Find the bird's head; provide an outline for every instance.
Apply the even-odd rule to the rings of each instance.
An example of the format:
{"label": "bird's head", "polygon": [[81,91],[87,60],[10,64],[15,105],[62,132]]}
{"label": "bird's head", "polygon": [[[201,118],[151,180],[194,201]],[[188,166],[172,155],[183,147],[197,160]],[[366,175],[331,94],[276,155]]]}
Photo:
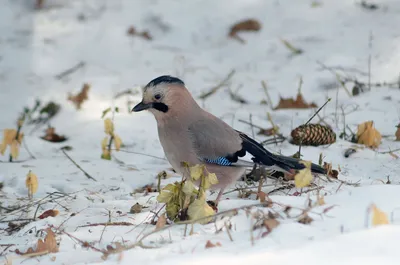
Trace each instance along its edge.
{"label": "bird's head", "polygon": [[174,116],[179,112],[184,112],[187,107],[191,105],[197,105],[186,88],[184,82],[178,78],[165,75],[156,78],[149,82],[143,89],[143,97],[141,102],[132,109],[133,112],[137,112],[145,110],[149,110],[154,115],[158,121],[163,120],[169,117]]}

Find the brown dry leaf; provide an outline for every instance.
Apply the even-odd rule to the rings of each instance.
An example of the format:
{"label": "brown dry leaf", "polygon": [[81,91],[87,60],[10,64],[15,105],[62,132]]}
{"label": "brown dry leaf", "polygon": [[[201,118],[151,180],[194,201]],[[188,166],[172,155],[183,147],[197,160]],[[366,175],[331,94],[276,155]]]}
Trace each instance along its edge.
{"label": "brown dry leaf", "polygon": [[25,255],[34,256],[43,255],[49,253],[55,253],[59,251],[54,232],[49,228],[45,230],[47,234],[44,240],[40,239],[38,240],[36,250],[35,250],[31,247],[24,253],[16,249],[15,253],[19,254],[20,255]]}
{"label": "brown dry leaf", "polygon": [[38,218],[40,219],[44,219],[48,217],[54,217],[58,215],[59,213],[59,211],[55,209],[49,209],[51,210],[47,210],[41,214]]}
{"label": "brown dry leaf", "polygon": [[400,124],[396,126],[397,128],[396,133],[395,131],[396,141],[400,141]]}
{"label": "brown dry leaf", "polygon": [[382,137],[380,133],[375,129],[373,125],[373,121],[368,121],[358,125],[358,130],[356,135],[357,139],[357,143],[362,144],[363,144],[368,147],[375,148],[379,146],[381,142]]}
{"label": "brown dry leaf", "polygon": [[156,230],[158,230],[164,227],[166,224],[167,219],[166,218],[165,213],[161,215],[158,219],[156,225]]}
{"label": "brown dry leaf", "polygon": [[3,132],[3,139],[1,144],[0,145],[0,152],[3,156],[8,146],[12,147],[11,148],[11,154],[14,158],[18,156],[19,146],[22,142],[23,136],[24,135],[21,131],[18,135],[18,139],[16,141],[17,130],[13,129],[4,129]]}
{"label": "brown dry leaf", "polygon": [[300,109],[311,108],[315,108],[318,106],[314,103],[306,103],[301,93],[298,93],[296,99],[288,98],[283,98],[281,97],[279,102],[277,106],[274,108],[275,110],[280,109]]}
{"label": "brown dry leaf", "polygon": [[26,179],[26,186],[28,189],[28,197],[31,198],[32,198],[33,194],[37,192],[38,186],[38,180],[36,175],[30,171],[28,172]]}
{"label": "brown dry leaf", "polygon": [[274,128],[262,129],[260,129],[258,133],[257,131],[257,135],[261,135],[270,136],[275,135],[277,132],[276,128],[272,127]]}
{"label": "brown dry leaf", "polygon": [[257,194],[261,203],[265,202],[266,201],[266,197],[267,197],[266,193],[262,191],[258,192]]}
{"label": "brown dry leaf", "polygon": [[259,31],[261,28],[261,23],[254,19],[246,19],[248,20],[244,20],[237,23],[232,26],[229,33],[229,37],[234,38],[238,40],[243,43],[245,43],[245,41],[237,35],[238,32],[245,31]]}
{"label": "brown dry leaf", "polygon": [[143,207],[141,204],[137,203],[133,205],[130,210],[130,213],[134,214],[139,213],[142,211]]}
{"label": "brown dry leaf", "polygon": [[134,36],[139,36],[143,38],[148,40],[152,40],[152,36],[150,35],[149,31],[146,31],[138,32],[134,26],[130,26],[127,31],[127,35]]}
{"label": "brown dry leaf", "polygon": [[314,220],[306,214],[305,214],[301,216],[298,220],[299,223],[305,224],[309,224]]}
{"label": "brown dry leaf", "polygon": [[383,212],[383,211],[378,208],[377,208],[375,204],[372,204],[370,207],[370,208],[372,211],[372,225],[375,226],[380,225],[389,224],[389,220],[387,214]]}
{"label": "brown dry leaf", "polygon": [[337,170],[332,169],[332,164],[330,163],[324,162],[323,168],[326,170],[328,176],[333,178],[338,179],[338,177],[339,171]]}
{"label": "brown dry leaf", "polygon": [[81,109],[81,105],[82,105],[84,101],[88,100],[88,92],[90,88],[90,85],[86,83],[84,83],[82,88],[80,92],[79,93],[75,95],[69,94],[68,96],[68,100],[72,101],[78,110]]}
{"label": "brown dry leaf", "polygon": [[45,0],[36,0],[35,5],[35,9],[39,9],[43,8],[43,7]]}
{"label": "brown dry leaf", "polygon": [[390,154],[393,158],[398,159],[399,157],[399,156],[392,152],[389,152],[389,156]]}
{"label": "brown dry leaf", "polygon": [[208,248],[220,247],[222,246],[221,243],[217,242],[214,244],[209,240],[206,242],[205,248],[207,249]]}
{"label": "brown dry leaf", "polygon": [[41,139],[51,142],[63,142],[67,140],[67,138],[63,136],[61,136],[55,133],[55,129],[54,127],[50,127],[46,129],[45,136],[41,137]]}
{"label": "brown dry leaf", "polygon": [[274,218],[268,218],[270,219],[265,219],[263,222],[264,227],[268,230],[262,234],[262,237],[264,237],[271,233],[273,229],[275,229],[278,225],[279,227],[280,222]]}

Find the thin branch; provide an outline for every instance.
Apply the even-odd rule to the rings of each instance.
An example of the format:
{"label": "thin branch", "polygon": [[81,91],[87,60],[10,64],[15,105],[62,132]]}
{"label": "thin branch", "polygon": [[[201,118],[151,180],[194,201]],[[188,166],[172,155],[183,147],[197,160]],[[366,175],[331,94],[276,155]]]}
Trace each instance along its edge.
{"label": "thin branch", "polygon": [[224,79],[218,84],[212,88],[207,92],[206,92],[199,96],[200,99],[205,99],[210,96],[217,92],[220,88],[227,85],[226,83],[231,79],[234,74],[235,74],[236,70],[233,69],[226,77],[225,79]]}
{"label": "thin branch", "polygon": [[66,157],[80,170],[83,172],[86,177],[93,180],[93,181],[97,181],[96,179],[91,176],[83,169],[66,153],[64,149],[61,149],[61,150]]}
{"label": "thin branch", "polygon": [[62,79],[67,76],[73,73],[79,69],[85,66],[86,63],[82,61],[80,62],[74,66],[66,70],[55,76],[55,78],[60,80],[61,79]]}

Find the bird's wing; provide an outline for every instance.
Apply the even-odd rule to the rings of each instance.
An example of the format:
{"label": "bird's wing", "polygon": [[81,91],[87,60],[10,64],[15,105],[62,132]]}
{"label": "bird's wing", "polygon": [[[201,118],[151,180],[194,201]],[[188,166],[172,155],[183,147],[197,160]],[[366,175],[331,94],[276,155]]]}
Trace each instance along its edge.
{"label": "bird's wing", "polygon": [[[188,129],[191,140],[196,154],[202,162],[216,164],[223,166],[239,166],[250,167],[254,163],[239,159],[248,153],[253,156],[253,162],[261,164],[268,168],[279,171],[285,172],[289,172],[293,169],[298,170],[302,169],[306,166],[301,163],[299,159],[274,154],[265,149],[263,146],[243,133],[232,128],[226,123],[212,115],[207,113],[203,118],[197,120],[190,125]],[[316,164],[312,164],[311,170],[316,173],[325,174],[325,170]]]}
{"label": "bird's wing", "polygon": [[191,123],[188,129],[195,153],[202,162],[216,164],[223,166],[240,166],[251,167],[254,163],[238,159],[246,155],[246,151],[242,147],[242,141],[239,133],[232,128],[226,123],[212,115],[207,113],[203,117]]}

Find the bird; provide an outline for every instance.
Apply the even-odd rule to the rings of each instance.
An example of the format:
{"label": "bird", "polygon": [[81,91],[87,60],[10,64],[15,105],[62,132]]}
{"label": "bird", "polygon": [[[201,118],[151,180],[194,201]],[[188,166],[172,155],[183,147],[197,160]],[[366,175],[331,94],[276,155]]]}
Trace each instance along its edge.
{"label": "bird", "polygon": [[[244,133],[233,128],[222,120],[200,107],[192,96],[182,79],[168,75],[164,75],[151,80],[143,89],[142,101],[132,108],[132,112],[138,112],[146,110],[152,113],[156,119],[159,139],[166,158],[177,173],[183,175],[188,171],[183,162],[190,165],[204,165],[207,172],[215,173],[218,180],[217,184],[211,186],[211,190],[219,190],[215,203],[219,202],[225,189],[239,179],[247,169],[255,164],[263,165],[268,170],[284,172],[291,172],[304,169],[305,165],[295,158],[271,153],[259,143]],[[326,174],[326,170],[318,165],[311,163],[311,172],[318,174]],[[252,156],[252,162],[240,158],[248,154]]]}

